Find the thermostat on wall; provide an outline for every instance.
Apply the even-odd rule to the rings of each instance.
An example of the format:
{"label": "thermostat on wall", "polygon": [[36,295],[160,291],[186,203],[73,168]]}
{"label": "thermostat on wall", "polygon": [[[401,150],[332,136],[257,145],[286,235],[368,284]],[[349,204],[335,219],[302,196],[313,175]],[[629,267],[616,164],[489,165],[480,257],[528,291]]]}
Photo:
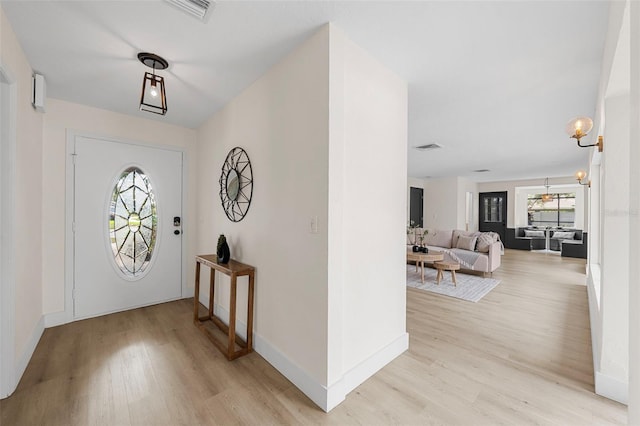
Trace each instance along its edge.
{"label": "thermostat on wall", "polygon": [[32,104],[35,109],[40,112],[45,112],[46,83],[44,76],[40,74],[34,73],[32,79],[32,84],[33,88],[32,95]]}

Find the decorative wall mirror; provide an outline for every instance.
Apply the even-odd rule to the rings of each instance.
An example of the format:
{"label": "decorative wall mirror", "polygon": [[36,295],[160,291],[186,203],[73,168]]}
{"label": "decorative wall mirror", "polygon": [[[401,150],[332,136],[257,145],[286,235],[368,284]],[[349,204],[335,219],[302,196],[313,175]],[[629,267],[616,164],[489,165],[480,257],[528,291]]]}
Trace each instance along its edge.
{"label": "decorative wall mirror", "polygon": [[222,172],[220,178],[220,195],[223,208],[228,218],[234,222],[239,222],[244,218],[250,206],[252,197],[253,185],[252,167],[246,151],[239,147],[234,147],[228,154],[222,168]]}

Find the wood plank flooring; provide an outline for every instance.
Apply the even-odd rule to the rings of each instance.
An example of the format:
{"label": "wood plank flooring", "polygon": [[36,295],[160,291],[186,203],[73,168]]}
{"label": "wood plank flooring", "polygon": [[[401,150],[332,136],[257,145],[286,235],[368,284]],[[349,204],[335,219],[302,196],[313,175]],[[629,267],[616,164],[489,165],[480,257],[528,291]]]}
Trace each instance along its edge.
{"label": "wood plank flooring", "polygon": [[588,309],[583,260],[562,258],[556,255],[507,250],[501,268],[492,275],[502,282],[477,304],[413,289],[407,290],[407,325],[411,348],[351,393],[344,402],[327,415],[256,353],[229,363],[192,323],[190,299],[72,323],[46,330],[14,395],[0,402],[0,425],[144,425],[381,424],[514,425],[537,424],[549,425],[626,424],[626,407],[594,394]]}

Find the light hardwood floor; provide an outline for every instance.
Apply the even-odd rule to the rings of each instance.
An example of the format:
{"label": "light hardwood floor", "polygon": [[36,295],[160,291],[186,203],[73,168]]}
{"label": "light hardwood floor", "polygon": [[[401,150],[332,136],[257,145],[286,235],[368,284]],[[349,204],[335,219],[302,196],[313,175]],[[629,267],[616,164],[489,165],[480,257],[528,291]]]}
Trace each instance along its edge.
{"label": "light hardwood floor", "polygon": [[326,415],[255,352],[229,363],[192,323],[192,299],[174,302],[78,322],[46,330],[14,395],[0,402],[1,425],[72,425],[325,424],[421,424],[494,425],[555,424],[560,425],[625,424],[626,407],[593,394],[592,362],[587,299],[583,260],[561,258],[555,255],[506,250],[501,268],[493,274],[503,282],[477,304],[413,289],[407,290],[407,326],[411,348],[351,393],[343,403]]}

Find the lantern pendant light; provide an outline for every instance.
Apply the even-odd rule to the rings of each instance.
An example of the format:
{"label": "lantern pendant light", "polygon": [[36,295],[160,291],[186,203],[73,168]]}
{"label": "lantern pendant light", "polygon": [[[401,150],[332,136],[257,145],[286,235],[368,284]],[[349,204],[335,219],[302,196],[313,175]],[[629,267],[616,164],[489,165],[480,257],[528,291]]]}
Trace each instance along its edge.
{"label": "lantern pendant light", "polygon": [[548,178],[545,179],[546,194],[542,194],[541,198],[543,202],[549,202],[553,200],[553,195],[551,194],[549,194],[549,187]]}
{"label": "lantern pendant light", "polygon": [[144,52],[138,53],[138,59],[145,65],[153,69],[152,73],[146,72],[143,79],[142,89],[140,101],[140,110],[161,115],[165,115],[167,111],[167,105],[164,78],[155,74],[155,70],[163,70],[168,68],[168,62],[163,58],[155,54]]}

